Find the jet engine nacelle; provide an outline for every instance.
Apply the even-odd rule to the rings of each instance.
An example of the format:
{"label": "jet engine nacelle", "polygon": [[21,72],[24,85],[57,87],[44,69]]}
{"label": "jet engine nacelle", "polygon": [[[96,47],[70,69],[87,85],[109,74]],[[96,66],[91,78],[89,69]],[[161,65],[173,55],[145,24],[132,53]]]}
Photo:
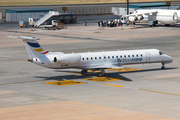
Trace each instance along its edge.
{"label": "jet engine nacelle", "polygon": [[174,21],[178,21],[178,16],[176,11],[174,14],[173,12],[173,19]]}
{"label": "jet engine nacelle", "polygon": [[63,64],[75,64],[79,62],[80,62],[81,58],[80,55],[76,54],[65,54],[63,55],[59,55],[61,56],[54,57],[54,62],[57,62]]}
{"label": "jet engine nacelle", "polygon": [[129,19],[130,22],[134,22],[138,20],[138,18],[136,17],[130,16]]}
{"label": "jet engine nacelle", "polygon": [[145,18],[142,16],[138,16],[138,20],[143,20]]}

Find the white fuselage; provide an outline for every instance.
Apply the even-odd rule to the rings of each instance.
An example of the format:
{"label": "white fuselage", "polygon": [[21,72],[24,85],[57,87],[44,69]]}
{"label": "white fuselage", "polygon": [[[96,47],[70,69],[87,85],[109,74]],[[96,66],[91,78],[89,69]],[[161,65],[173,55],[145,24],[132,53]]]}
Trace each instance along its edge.
{"label": "white fuselage", "polygon": [[157,19],[159,23],[164,24],[175,24],[179,22],[180,22],[180,10],[158,10],[157,16],[156,20]]}
{"label": "white fuselage", "polygon": [[88,69],[93,69],[104,68],[102,69],[118,67],[122,65],[133,64],[155,63],[157,63],[159,62],[164,64],[172,62],[173,58],[165,54],[162,54],[159,50],[155,49],[145,49],[143,50],[135,50],[119,51],[99,52],[78,53],[66,54],[60,54],[51,52],[47,53],[49,54],[43,55],[37,58],[33,58],[33,63],[35,63],[41,66],[50,68],[55,69],[71,68]]}
{"label": "white fuselage", "polygon": [[[146,15],[144,14],[142,15],[144,18],[145,19],[134,21],[131,22],[145,22],[154,21],[158,21],[159,24],[175,24],[179,22],[180,22],[180,10],[165,10],[159,9],[161,10],[157,9],[159,10],[155,9],[151,9],[153,10],[136,10],[133,14],[145,13],[149,12],[150,13],[153,11],[157,11],[157,13],[153,13],[152,15]],[[132,17],[131,15],[130,17]]]}

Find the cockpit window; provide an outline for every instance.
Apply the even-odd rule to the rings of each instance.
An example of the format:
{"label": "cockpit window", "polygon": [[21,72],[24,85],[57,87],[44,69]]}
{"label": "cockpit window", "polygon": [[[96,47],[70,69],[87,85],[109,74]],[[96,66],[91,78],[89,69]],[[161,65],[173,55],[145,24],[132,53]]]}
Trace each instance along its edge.
{"label": "cockpit window", "polygon": [[159,53],[159,55],[162,55],[163,54],[160,50]]}

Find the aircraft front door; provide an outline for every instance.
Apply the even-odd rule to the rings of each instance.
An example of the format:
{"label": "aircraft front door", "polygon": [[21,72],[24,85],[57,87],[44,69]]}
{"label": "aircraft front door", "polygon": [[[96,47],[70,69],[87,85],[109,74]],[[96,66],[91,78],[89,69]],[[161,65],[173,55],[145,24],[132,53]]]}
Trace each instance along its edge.
{"label": "aircraft front door", "polygon": [[146,62],[149,62],[150,60],[150,53],[148,51],[146,54]]}

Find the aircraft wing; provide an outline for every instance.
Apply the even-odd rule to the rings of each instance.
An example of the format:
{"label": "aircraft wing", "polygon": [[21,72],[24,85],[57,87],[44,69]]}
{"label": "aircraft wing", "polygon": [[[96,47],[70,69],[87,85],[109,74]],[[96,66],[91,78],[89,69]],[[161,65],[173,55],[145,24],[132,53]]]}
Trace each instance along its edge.
{"label": "aircraft wing", "polygon": [[145,15],[151,15],[158,12],[159,11],[151,10],[146,11],[148,10],[144,10],[144,12],[142,11],[138,13],[128,14],[130,15],[125,15],[125,17],[134,16],[135,17]]}
{"label": "aircraft wing", "polygon": [[97,64],[93,64],[93,65],[86,66],[85,70],[86,69],[105,69],[118,68],[126,68],[124,67],[120,67],[119,65],[115,64],[100,64],[102,65]]}

